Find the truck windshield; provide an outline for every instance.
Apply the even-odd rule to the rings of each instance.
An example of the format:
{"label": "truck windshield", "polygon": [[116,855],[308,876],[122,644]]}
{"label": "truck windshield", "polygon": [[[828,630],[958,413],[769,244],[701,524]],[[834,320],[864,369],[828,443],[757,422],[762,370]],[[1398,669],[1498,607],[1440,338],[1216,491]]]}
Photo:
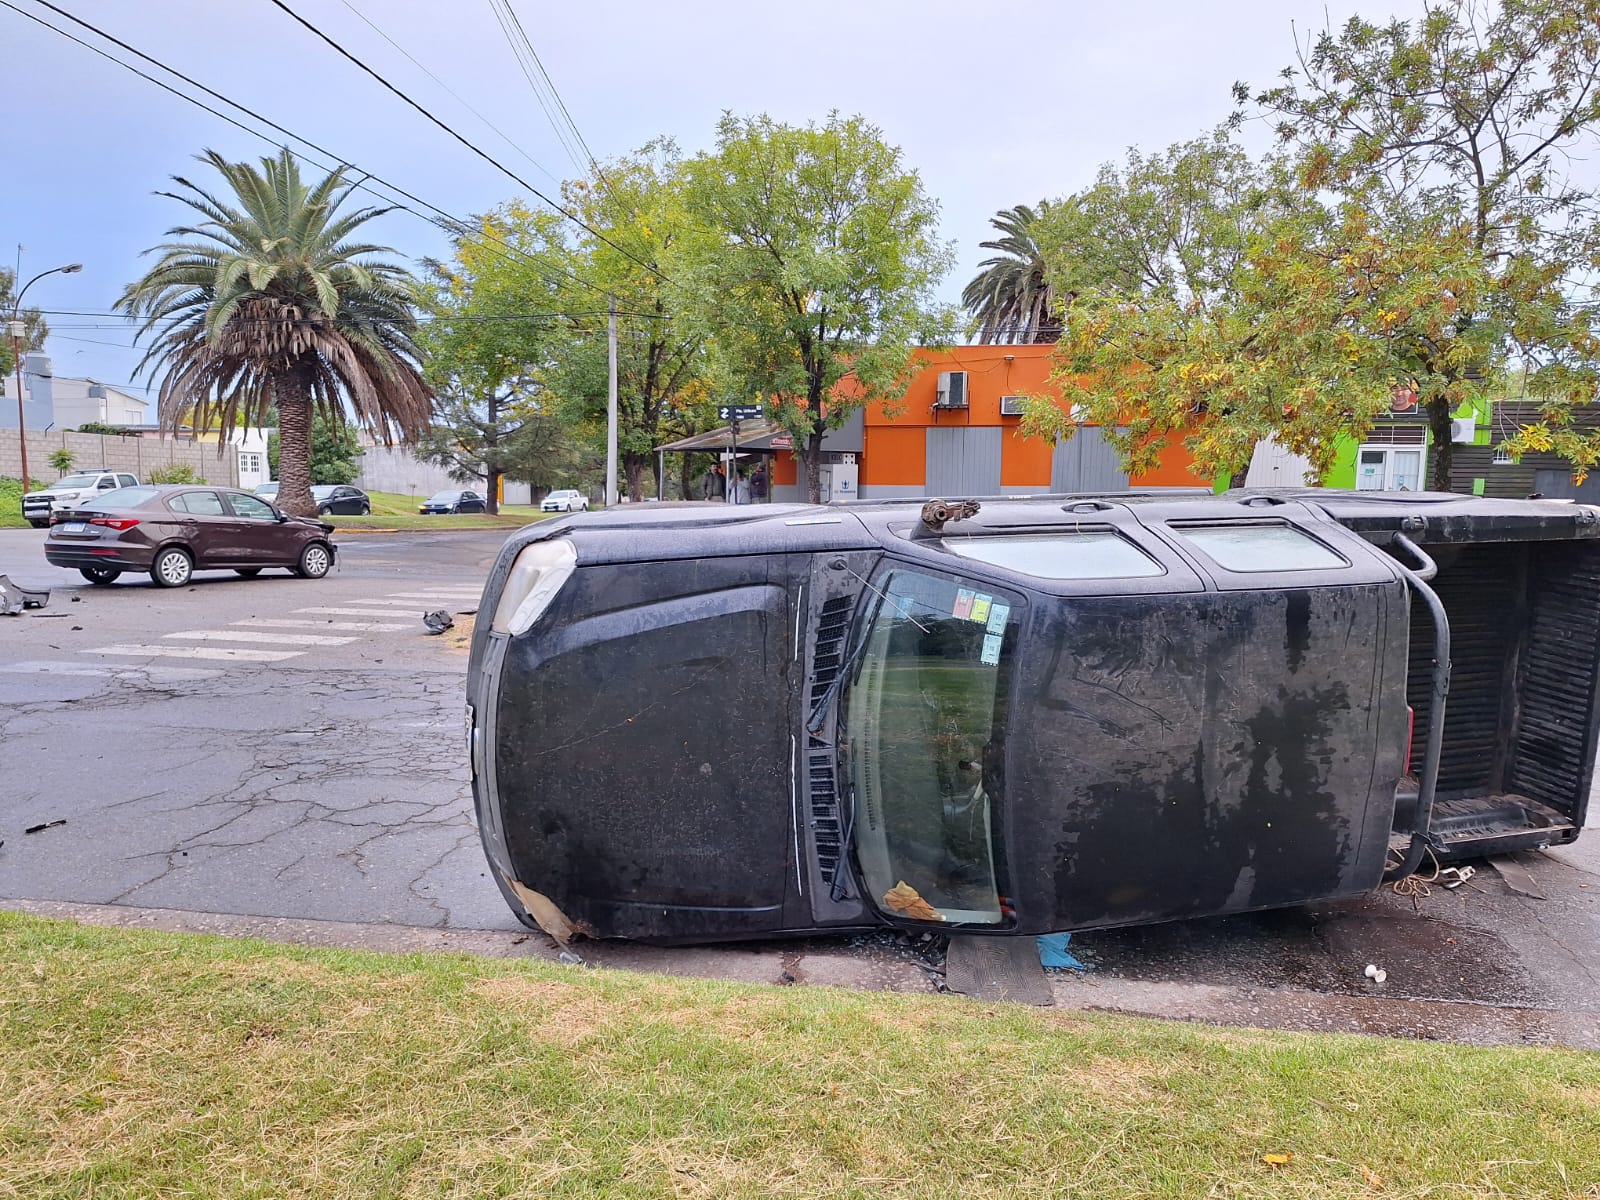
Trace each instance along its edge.
{"label": "truck windshield", "polygon": [[846,720],[854,795],[854,847],[872,901],[888,915],[922,920],[998,924],[1006,917],[999,891],[992,834],[991,789],[998,775],[985,764],[997,764],[1003,746],[1005,682],[1016,637],[1016,603],[990,588],[906,570],[889,573],[863,649],[859,675],[848,694]]}

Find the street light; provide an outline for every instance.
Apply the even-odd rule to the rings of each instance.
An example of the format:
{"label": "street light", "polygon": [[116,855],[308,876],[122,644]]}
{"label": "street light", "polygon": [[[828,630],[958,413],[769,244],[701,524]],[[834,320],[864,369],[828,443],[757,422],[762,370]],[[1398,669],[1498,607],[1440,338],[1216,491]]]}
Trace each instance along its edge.
{"label": "street light", "polygon": [[8,327],[13,347],[16,374],[22,485],[22,493],[26,493],[29,486],[29,472],[27,456],[23,391],[23,367],[19,342],[26,328],[20,317],[21,301],[27,290],[38,280],[55,273],[72,274],[82,270],[82,263],[73,263],[42,272],[30,279],[17,294]]}

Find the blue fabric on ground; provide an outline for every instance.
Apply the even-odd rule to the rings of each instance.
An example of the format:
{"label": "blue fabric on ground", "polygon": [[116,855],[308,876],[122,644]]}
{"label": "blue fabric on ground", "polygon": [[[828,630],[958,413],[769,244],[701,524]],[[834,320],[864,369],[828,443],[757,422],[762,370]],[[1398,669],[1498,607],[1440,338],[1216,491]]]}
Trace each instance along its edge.
{"label": "blue fabric on ground", "polygon": [[1067,950],[1072,934],[1068,932],[1037,936],[1036,938],[1041,965],[1046,968],[1061,968],[1087,971],[1087,966]]}

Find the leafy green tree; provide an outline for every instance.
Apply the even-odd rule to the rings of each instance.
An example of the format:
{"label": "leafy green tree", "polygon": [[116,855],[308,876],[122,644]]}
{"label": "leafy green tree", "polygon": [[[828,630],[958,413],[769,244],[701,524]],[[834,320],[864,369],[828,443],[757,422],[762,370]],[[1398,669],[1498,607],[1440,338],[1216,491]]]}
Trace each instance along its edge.
{"label": "leafy green tree", "polygon": [[725,116],[719,125],[717,148],[684,163],[686,226],[665,271],[678,285],[686,326],[707,337],[725,396],[761,402],[769,415],[793,435],[812,501],[819,499],[823,433],[867,403],[894,404],[916,367],[911,348],[946,334],[931,312],[933,288],[952,262],[951,249],[936,238],[937,204],[877,128],[860,119],[831,115],[823,125],[788,126],[763,115],[747,119]]}
{"label": "leafy green tree", "polygon": [[[20,309],[19,317],[24,323],[24,335],[17,341],[23,353],[43,349],[49,332],[47,323],[37,306]],[[14,272],[7,268],[0,268],[0,315],[9,320],[16,298],[17,279]],[[0,378],[7,381],[4,389],[8,395],[13,384],[10,380],[15,370],[16,363],[10,336],[0,336]]]}
{"label": "leafy green tree", "polygon": [[1093,186],[1051,207],[1036,230],[1056,293],[1070,299],[1053,375],[1065,403],[1041,395],[1025,400],[1024,432],[1051,439],[1071,437],[1081,420],[1098,424],[1131,472],[1149,470],[1169,443],[1184,442],[1200,471],[1231,476],[1247,467],[1255,441],[1275,433],[1273,390],[1285,386],[1271,372],[1271,348],[1263,339],[1244,273],[1251,246],[1284,209],[1285,197],[1275,194],[1268,173],[1221,132],[1148,156],[1132,149],[1122,165],[1104,164]]}
{"label": "leafy green tree", "polygon": [[980,262],[980,272],[967,284],[961,302],[976,323],[979,343],[1048,343],[1056,341],[1061,331],[1060,305],[1053,290],[1036,233],[1036,225],[1050,214],[1050,203],[1042,200],[1036,209],[1022,204],[995,214],[990,223],[1004,236],[980,243],[982,248],[1001,252]]}
{"label": "leafy green tree", "polygon": [[[336,485],[353,483],[361,472],[356,460],[362,452],[358,439],[348,424],[337,417],[318,412],[313,417],[309,440],[308,485]],[[278,429],[269,429],[267,450],[268,464],[273,476],[280,480],[280,498],[281,490],[282,441]]]}
{"label": "leafy green tree", "polygon": [[255,167],[206,150],[200,158],[220,174],[233,195],[230,201],[178,176],[179,192],[161,193],[186,205],[204,219],[170,230],[155,265],[125,290],[118,309],[144,320],[139,334],[154,337],[138,369],[161,375],[157,412],[169,429],[192,407],[198,428],[218,417],[225,433],[238,425],[259,425],[268,406],[277,406],[282,446],[279,503],[292,513],[311,514],[312,416],[339,422],[347,408],[359,423],[384,439],[420,437],[431,414],[432,394],[419,369],[414,317],[415,281],[403,267],[377,258],[389,248],[348,239],[364,224],[389,210],[369,207],[340,213],[355,183],[340,167],[313,186],[302,181],[298,163],[287,149]]}
{"label": "leafy green tree", "polygon": [[689,231],[684,198],[684,166],[674,142],[659,138],[629,157],[606,164],[589,177],[566,185],[565,201],[595,233],[581,234],[574,252],[571,276],[584,282],[566,286],[567,309],[594,315],[573,320],[571,336],[548,381],[565,400],[570,421],[603,437],[608,399],[608,352],[603,292],[616,299],[619,313],[618,368],[619,463],[629,497],[642,500],[645,475],[656,467],[655,446],[716,423],[706,379],[705,328],[680,319],[681,296],[664,269]]}
{"label": "leafy green tree", "polygon": [[[1592,401],[1600,380],[1592,282],[1600,248],[1594,194],[1574,165],[1594,153],[1600,109],[1600,0],[1506,0],[1494,5],[1442,0],[1414,21],[1394,20],[1380,27],[1359,18],[1310,38],[1279,83],[1254,97],[1300,165],[1303,188],[1337,193],[1348,206],[1365,211],[1403,260],[1430,257],[1425,241],[1443,226],[1474,255],[1479,285],[1462,289],[1459,308],[1447,322],[1435,321],[1431,305],[1386,307],[1392,340],[1410,360],[1411,378],[1431,419],[1435,487],[1448,487],[1451,463],[1451,413],[1509,358],[1544,409],[1545,420],[1510,440],[1512,449],[1555,449],[1583,468],[1600,460],[1600,434],[1572,428],[1572,408]],[[1248,104],[1250,90],[1240,84],[1235,97]]]}
{"label": "leafy green tree", "polygon": [[71,449],[64,446],[50,452],[49,461],[53,469],[63,476],[71,472],[76,460],[76,455]]}
{"label": "leafy green tree", "polygon": [[458,481],[485,484],[491,512],[497,511],[500,481],[507,473],[534,483],[548,483],[566,467],[570,450],[543,379],[552,362],[561,358],[567,339],[561,294],[571,253],[563,238],[559,216],[512,203],[479,219],[479,232],[457,236],[451,262],[432,264],[436,279],[429,305],[433,319],[418,333],[429,381],[439,396],[435,423],[416,449],[417,457],[447,467]]}
{"label": "leafy green tree", "polygon": [[[1024,429],[1042,437],[1071,436],[1077,416],[1096,422],[1133,472],[1152,468],[1165,445],[1183,443],[1199,471],[1236,480],[1248,466],[1255,445],[1267,437],[1306,457],[1319,474],[1331,466],[1340,436],[1362,438],[1401,384],[1432,386],[1434,368],[1463,371],[1465,362],[1493,359],[1489,327],[1457,328],[1493,285],[1467,227],[1450,207],[1431,208],[1416,197],[1320,197],[1304,185],[1304,164],[1288,160],[1254,162],[1222,132],[1148,157],[1131,152],[1124,168],[1105,167],[1096,185],[1059,205],[1042,237],[1059,264],[1057,287],[1073,297],[1057,355],[1055,379],[1066,407],[1040,397],[1028,401]],[[1430,359],[1431,347],[1444,344],[1449,354]]]}

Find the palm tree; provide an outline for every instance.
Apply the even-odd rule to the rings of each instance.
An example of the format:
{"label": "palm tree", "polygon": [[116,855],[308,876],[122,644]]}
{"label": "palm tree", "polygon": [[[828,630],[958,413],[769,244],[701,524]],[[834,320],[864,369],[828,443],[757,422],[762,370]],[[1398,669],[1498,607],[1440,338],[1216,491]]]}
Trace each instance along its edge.
{"label": "palm tree", "polygon": [[259,166],[230,162],[208,149],[199,158],[222,174],[237,201],[231,205],[182,177],[173,177],[183,191],[158,193],[188,205],[207,219],[197,225],[170,229],[153,268],[126,289],[116,307],[144,321],[138,335],[157,334],[137,369],[162,373],[157,414],[169,430],[188,418],[198,429],[220,424],[223,438],[236,426],[259,424],[275,404],[280,440],[280,506],[292,513],[311,514],[310,437],[314,411],[334,421],[347,420],[346,404],[360,424],[389,442],[396,430],[407,441],[421,436],[429,422],[433,397],[418,368],[418,350],[413,341],[415,284],[406,268],[374,258],[390,248],[346,240],[357,227],[391,209],[370,207],[340,215],[338,210],[353,188],[341,166],[313,187],[302,182],[297,160],[285,149]]}
{"label": "palm tree", "polygon": [[990,222],[1003,236],[997,240],[983,241],[980,247],[1002,252],[981,262],[979,274],[969,282],[962,294],[962,304],[979,324],[979,343],[1053,343],[1060,337],[1061,325],[1053,291],[1047,279],[1045,261],[1035,238],[1034,223],[1049,211],[1049,202],[1042,200],[1036,209],[1023,205],[997,212]]}

